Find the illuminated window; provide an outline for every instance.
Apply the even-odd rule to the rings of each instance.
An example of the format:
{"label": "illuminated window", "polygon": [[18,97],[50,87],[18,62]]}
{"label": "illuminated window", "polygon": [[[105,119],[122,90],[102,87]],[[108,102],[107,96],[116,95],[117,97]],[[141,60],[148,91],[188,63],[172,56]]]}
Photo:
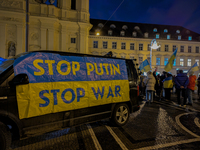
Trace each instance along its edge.
{"label": "illuminated window", "polygon": [[76,43],[76,38],[71,38],[71,43]]}
{"label": "illuminated window", "polygon": [[184,66],[184,59],[180,59],[180,66]]}
{"label": "illuminated window", "polygon": [[199,66],[199,59],[195,59],[195,63],[196,61],[198,66]]}
{"label": "illuminated window", "polygon": [[139,50],[142,51],[143,49],[143,44],[139,44]]}
{"label": "illuminated window", "polygon": [[111,24],[110,27],[111,28],[113,29],[117,27],[113,24]]}
{"label": "illuminated window", "polygon": [[147,38],[148,38],[148,33],[144,33],[144,37]]}
{"label": "illuminated window", "polygon": [[157,32],[157,28],[155,28],[154,27],[153,32]]}
{"label": "illuminated window", "polygon": [[112,42],[112,49],[116,49],[117,47],[117,42]]}
{"label": "illuminated window", "polygon": [[136,31],[135,33],[134,31],[132,34],[133,37],[136,37],[137,35]]}
{"label": "illuminated window", "polygon": [[167,35],[167,39],[170,39],[170,35]]}
{"label": "illuminated window", "polygon": [[121,36],[125,36],[125,31],[121,31],[120,34]]}
{"label": "illuminated window", "polygon": [[176,59],[174,59],[173,64],[173,66],[176,66]]}
{"label": "illuminated window", "polygon": [[108,35],[112,36],[110,35],[112,35],[112,30],[108,30]]}
{"label": "illuminated window", "polygon": [[122,42],[124,43],[121,43],[121,49],[126,49],[126,43]]}
{"label": "illuminated window", "polygon": [[98,41],[93,41],[93,48],[98,48]]}
{"label": "illuminated window", "polygon": [[176,30],[176,33],[180,33],[180,30]]}
{"label": "illuminated window", "polygon": [[192,40],[192,36],[189,36],[188,39],[189,41]]}
{"label": "illuminated window", "polygon": [[127,56],[122,55],[121,58],[125,58]]}
{"label": "illuminated window", "polygon": [[148,44],[147,49],[149,51],[151,51],[151,47],[150,46],[152,45]]}
{"label": "illuminated window", "polygon": [[103,49],[107,49],[108,42],[107,41],[103,41]]}
{"label": "illuminated window", "polygon": [[168,58],[164,58],[164,64],[165,66],[168,62]]}
{"label": "illuminated window", "polygon": [[179,34],[178,39],[179,40],[181,40],[181,36]]}
{"label": "illuminated window", "polygon": [[156,34],[156,39],[158,39],[159,38],[159,34]]}
{"label": "illuminated window", "polygon": [[168,52],[168,48],[169,49],[167,44],[166,46],[165,44],[165,52]]}
{"label": "illuminated window", "polygon": [[196,47],[196,53],[199,53],[199,47]]}
{"label": "illuminated window", "polygon": [[160,65],[160,57],[157,57],[156,60],[156,65]]}
{"label": "illuminated window", "polygon": [[169,31],[166,29],[164,29],[164,33],[167,33]]}
{"label": "illuminated window", "polygon": [[160,46],[157,50],[157,51],[161,51],[161,47]]}
{"label": "illuminated window", "polygon": [[130,50],[134,50],[134,43],[130,43]]}
{"label": "illuminated window", "polygon": [[127,25],[123,25],[122,28],[123,29],[125,30],[128,29]]}
{"label": "illuminated window", "polygon": [[101,23],[100,24],[99,22],[98,27],[103,28],[104,25]]}
{"label": "illuminated window", "polygon": [[173,53],[176,49],[176,45],[173,45]]}
{"label": "illuminated window", "polygon": [[180,51],[180,52],[184,52],[184,46],[181,46]]}
{"label": "illuminated window", "polygon": [[192,49],[191,46],[188,46],[188,53],[191,53]]}
{"label": "illuminated window", "polygon": [[191,66],[191,59],[188,59],[187,66]]}

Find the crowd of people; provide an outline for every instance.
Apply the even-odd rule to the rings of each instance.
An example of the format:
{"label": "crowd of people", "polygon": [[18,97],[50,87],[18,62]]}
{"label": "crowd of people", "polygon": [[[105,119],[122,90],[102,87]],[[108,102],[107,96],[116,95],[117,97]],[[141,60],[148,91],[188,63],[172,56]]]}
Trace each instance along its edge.
{"label": "crowd of people", "polygon": [[[197,78],[194,74],[194,72],[189,72],[189,76],[188,78],[187,73],[183,73],[183,70],[179,70],[179,72],[176,76],[169,73],[163,71],[162,75],[156,75],[156,71],[153,72],[149,71],[146,76],[141,76],[140,78],[140,82],[139,86],[140,94],[145,97],[146,94],[146,100],[152,103],[156,96],[159,100],[171,100],[171,93],[176,93],[177,95],[177,104],[180,106],[193,105],[192,93],[195,91],[198,86],[198,90],[197,93],[200,100],[200,74],[197,80]],[[183,101],[182,99],[181,97],[183,97]]]}

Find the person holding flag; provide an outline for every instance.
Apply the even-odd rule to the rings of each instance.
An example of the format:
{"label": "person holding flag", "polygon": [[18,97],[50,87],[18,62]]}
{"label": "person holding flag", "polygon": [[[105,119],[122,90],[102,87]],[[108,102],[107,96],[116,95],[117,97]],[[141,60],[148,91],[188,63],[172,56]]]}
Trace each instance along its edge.
{"label": "person holding flag", "polygon": [[142,73],[145,72],[147,72],[151,70],[150,64],[149,63],[147,59],[146,59],[140,64],[139,68]]}
{"label": "person holding flag", "polygon": [[177,51],[177,49],[176,49],[170,58],[164,69],[167,73],[168,72],[173,68],[174,61],[176,57]]}
{"label": "person holding flag", "polygon": [[173,87],[172,76],[171,74],[167,73],[166,72],[166,77],[163,81],[163,86],[165,93],[165,100],[171,100],[171,91]]}
{"label": "person holding flag", "polygon": [[198,71],[199,69],[197,62],[188,70],[188,73]]}

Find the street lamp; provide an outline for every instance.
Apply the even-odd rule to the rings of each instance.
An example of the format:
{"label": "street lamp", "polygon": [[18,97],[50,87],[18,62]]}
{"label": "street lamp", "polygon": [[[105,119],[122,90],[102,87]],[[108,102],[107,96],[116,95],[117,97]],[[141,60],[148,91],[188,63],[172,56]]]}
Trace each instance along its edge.
{"label": "street lamp", "polygon": [[150,49],[151,47],[150,56],[150,67],[152,67],[152,51],[153,49],[157,49],[161,46],[157,44],[156,39],[153,39],[151,42],[151,44]]}

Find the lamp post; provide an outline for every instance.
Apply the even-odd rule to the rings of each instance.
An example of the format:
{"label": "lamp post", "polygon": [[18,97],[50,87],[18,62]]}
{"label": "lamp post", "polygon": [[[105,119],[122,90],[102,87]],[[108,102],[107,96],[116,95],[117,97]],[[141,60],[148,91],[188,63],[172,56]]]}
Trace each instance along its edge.
{"label": "lamp post", "polygon": [[150,67],[152,67],[152,51],[153,49],[157,49],[161,46],[159,45],[157,45],[156,39],[153,39],[151,42],[151,44],[150,49],[151,47],[150,56]]}

